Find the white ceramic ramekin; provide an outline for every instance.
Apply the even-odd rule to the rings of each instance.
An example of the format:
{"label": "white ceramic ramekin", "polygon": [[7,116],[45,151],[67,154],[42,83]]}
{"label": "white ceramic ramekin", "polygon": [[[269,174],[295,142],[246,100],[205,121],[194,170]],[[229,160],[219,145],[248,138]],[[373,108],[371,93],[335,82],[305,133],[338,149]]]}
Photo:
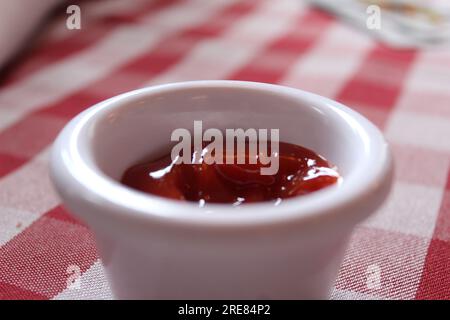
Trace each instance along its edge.
{"label": "white ceramic ramekin", "polygon": [[[51,160],[52,179],[67,208],[88,224],[93,231],[113,292],[117,298],[181,299],[252,298],[278,298],[299,299],[327,298],[335,278],[350,234],[355,225],[370,214],[382,203],[389,191],[392,178],[392,162],[388,147],[379,130],[365,118],[345,106],[317,95],[286,87],[259,83],[232,81],[197,81],[170,84],[136,90],[107,100],[84,111],[66,126],[54,144]],[[159,154],[170,145],[170,133],[177,128],[192,129],[194,120],[202,120],[204,128],[280,128],[280,140],[301,145],[318,152],[337,166],[343,178],[340,185],[326,188],[306,196],[285,200],[278,207],[268,203],[250,204],[236,208],[229,205],[216,204],[201,208],[193,203],[172,200],[144,194],[121,185],[118,181],[125,169],[152,153]]]}

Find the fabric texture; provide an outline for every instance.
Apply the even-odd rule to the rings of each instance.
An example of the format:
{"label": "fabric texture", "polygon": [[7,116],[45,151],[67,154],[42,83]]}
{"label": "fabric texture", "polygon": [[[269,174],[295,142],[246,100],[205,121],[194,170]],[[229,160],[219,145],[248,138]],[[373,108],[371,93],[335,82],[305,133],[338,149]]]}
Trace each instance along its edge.
{"label": "fabric texture", "polygon": [[339,101],[362,113],[381,129],[390,143],[395,159],[396,172],[392,192],[383,207],[354,231],[332,293],[331,299],[450,299],[450,68],[450,52],[442,50],[397,50],[384,46],[368,36],[299,1],[280,0],[276,1],[202,0],[128,0],[80,1],[82,24],[81,30],[68,30],[65,23],[67,16],[64,9],[52,19],[31,50],[1,77],[0,90],[0,299],[112,299],[111,293],[89,229],[64,209],[48,178],[48,156],[51,145],[60,130],[76,114],[99,101],[135,88],[169,82],[202,79],[234,79],[276,83],[311,91]]}

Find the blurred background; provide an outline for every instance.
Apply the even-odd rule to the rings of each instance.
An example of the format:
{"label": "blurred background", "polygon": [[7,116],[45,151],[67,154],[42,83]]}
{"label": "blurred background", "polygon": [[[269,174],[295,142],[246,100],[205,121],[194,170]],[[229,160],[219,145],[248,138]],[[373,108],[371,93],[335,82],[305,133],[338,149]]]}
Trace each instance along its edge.
{"label": "blurred background", "polygon": [[[48,155],[52,142],[67,121],[86,108],[109,97],[140,87],[178,81],[205,79],[234,79],[275,83],[314,92],[339,101],[362,113],[382,129],[395,155],[396,175],[392,195],[379,213],[359,227],[353,237],[332,294],[332,299],[450,299],[450,77],[450,54],[449,45],[450,5],[449,1],[377,0],[92,0],[66,2],[61,0],[0,0],[0,299],[21,299],[112,298],[90,232],[83,223],[74,219],[61,205],[48,179]],[[68,266],[78,266],[84,285],[78,290],[67,290]],[[374,286],[368,282],[374,274],[379,283]]]}

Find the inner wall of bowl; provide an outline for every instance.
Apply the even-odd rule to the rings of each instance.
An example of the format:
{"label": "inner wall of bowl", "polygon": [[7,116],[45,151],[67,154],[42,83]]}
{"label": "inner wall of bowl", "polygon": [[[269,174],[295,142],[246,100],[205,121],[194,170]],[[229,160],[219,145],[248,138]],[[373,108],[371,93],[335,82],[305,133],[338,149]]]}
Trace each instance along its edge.
{"label": "inner wall of bowl", "polygon": [[95,123],[92,144],[93,159],[100,170],[113,179],[119,180],[126,169],[150,156],[160,156],[163,151],[170,151],[170,146],[174,144],[171,140],[171,133],[178,128],[185,128],[193,132],[193,120],[203,120],[203,130],[210,128],[226,129],[247,128],[264,129],[279,129],[280,141],[297,144],[313,150],[323,156],[338,167],[340,174],[345,178],[361,159],[363,147],[361,138],[352,127],[334,108],[316,100],[306,99],[263,90],[218,87],[220,88],[197,88],[181,89],[135,97],[125,103],[108,108],[100,120]]}

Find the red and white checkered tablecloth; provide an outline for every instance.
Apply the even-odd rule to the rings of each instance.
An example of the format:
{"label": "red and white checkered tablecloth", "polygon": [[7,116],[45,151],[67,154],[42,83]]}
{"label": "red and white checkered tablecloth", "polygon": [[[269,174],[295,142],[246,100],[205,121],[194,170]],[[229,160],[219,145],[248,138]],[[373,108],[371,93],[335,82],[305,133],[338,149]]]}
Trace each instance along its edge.
{"label": "red and white checkered tablecloth", "polygon": [[[48,154],[52,142],[65,123],[82,110],[104,99],[135,88],[162,83],[198,79],[236,79],[276,83],[308,90],[343,102],[365,115],[383,130],[392,147],[396,163],[396,179],[389,199],[379,212],[355,230],[336,282],[331,299],[450,299],[450,50],[396,50],[383,45],[327,15],[296,0],[259,1],[219,0],[152,0],[81,1],[82,30],[67,30],[65,8],[52,19],[31,50],[22,57],[1,77],[0,90],[0,299],[112,299],[90,230],[64,210],[48,179]],[[79,273],[79,286],[66,286]]]}

